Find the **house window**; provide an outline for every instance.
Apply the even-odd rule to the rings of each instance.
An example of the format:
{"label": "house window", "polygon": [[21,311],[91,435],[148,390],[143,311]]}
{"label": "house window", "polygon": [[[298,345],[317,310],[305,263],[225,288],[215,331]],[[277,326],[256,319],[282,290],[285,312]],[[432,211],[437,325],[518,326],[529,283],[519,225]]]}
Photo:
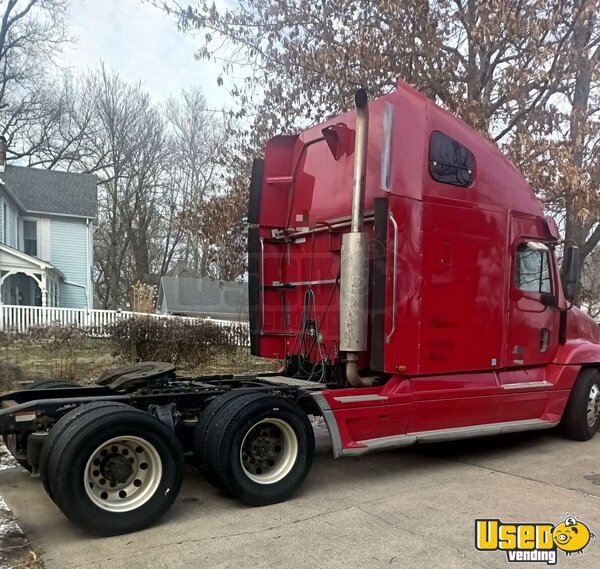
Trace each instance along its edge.
{"label": "house window", "polygon": [[23,232],[24,252],[28,255],[37,256],[37,221],[23,220]]}
{"label": "house window", "polygon": [[456,186],[467,187],[473,183],[474,156],[467,148],[443,133],[439,132],[433,132],[430,141],[429,157],[430,171],[432,178],[439,182]]}
{"label": "house window", "polygon": [[6,202],[2,201],[2,243],[7,244],[8,242],[8,210]]}
{"label": "house window", "polygon": [[516,287],[525,291],[539,293],[551,293],[552,289],[550,271],[549,254],[549,250],[544,244],[535,242],[529,242],[519,246],[517,250],[517,255],[515,281]]}

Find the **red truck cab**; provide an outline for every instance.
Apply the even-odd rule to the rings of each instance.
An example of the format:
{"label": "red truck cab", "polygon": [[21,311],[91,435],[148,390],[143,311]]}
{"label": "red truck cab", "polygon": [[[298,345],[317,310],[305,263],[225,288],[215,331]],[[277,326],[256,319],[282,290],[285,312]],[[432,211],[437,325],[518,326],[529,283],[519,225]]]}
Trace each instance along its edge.
{"label": "red truck cab", "polygon": [[[555,222],[544,215],[541,205],[523,176],[493,144],[401,81],[396,91],[367,104],[363,94],[357,104],[367,116],[349,112],[294,136],[277,136],[267,143],[263,160],[255,161],[250,197],[249,274],[252,350],[255,355],[283,360],[287,376],[326,383],[328,387],[315,396],[330,430],[336,456],[360,454],[372,450],[424,442],[553,427],[564,419],[580,425],[573,438],[590,438],[597,426],[600,409],[600,330],[597,323],[573,306],[565,295],[554,250],[560,238]],[[364,244],[365,258],[352,257]]]}

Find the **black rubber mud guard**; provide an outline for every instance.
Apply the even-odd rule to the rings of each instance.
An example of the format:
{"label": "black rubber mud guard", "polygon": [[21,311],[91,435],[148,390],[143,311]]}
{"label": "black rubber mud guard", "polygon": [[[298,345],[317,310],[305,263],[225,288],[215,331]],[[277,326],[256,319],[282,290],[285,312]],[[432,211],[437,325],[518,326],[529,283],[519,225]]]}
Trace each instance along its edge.
{"label": "black rubber mud guard", "polygon": [[260,212],[264,165],[264,159],[254,159],[250,185],[250,193],[248,213],[249,230],[248,235],[248,285],[250,340],[251,355],[260,356],[260,320],[262,316],[260,312],[260,285],[261,256],[260,237],[258,225],[260,217]]}

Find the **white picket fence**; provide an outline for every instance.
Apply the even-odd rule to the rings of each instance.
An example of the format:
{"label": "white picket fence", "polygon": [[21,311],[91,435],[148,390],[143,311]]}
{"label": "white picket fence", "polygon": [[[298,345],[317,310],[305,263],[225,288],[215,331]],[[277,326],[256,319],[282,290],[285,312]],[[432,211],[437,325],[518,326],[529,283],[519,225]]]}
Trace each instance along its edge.
{"label": "white picket fence", "polygon": [[93,335],[102,336],[106,328],[120,320],[140,316],[162,319],[180,318],[187,321],[194,322],[206,320],[219,326],[230,329],[235,340],[242,347],[249,346],[249,327],[247,323],[234,322],[207,318],[178,317],[162,314],[150,314],[116,310],[77,309],[53,307],[43,307],[8,305],[0,305],[0,331],[18,333],[25,333],[32,327],[61,326],[72,326],[93,331]]}

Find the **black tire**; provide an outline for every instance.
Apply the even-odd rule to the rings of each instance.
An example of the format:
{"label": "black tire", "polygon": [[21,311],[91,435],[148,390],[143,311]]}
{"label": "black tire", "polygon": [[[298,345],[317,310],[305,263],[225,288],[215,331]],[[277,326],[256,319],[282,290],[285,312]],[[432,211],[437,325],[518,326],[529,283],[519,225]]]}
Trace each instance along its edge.
{"label": "black tire", "polygon": [[[5,445],[15,460],[24,468],[30,472],[32,471],[32,467],[26,459],[20,458],[17,451],[17,447],[20,446],[18,438],[20,435],[23,439],[22,444],[26,449],[27,443],[27,435],[10,434],[1,436]],[[71,381],[65,380],[39,380],[25,387],[26,390],[41,389],[51,389],[67,387],[79,387],[79,385]]]}
{"label": "black tire", "polygon": [[[584,368],[580,372],[569,398],[563,418],[563,430],[567,437],[580,441],[588,441],[594,436],[600,425],[600,392],[600,372],[594,368]],[[595,406],[595,413],[594,413],[591,406]]]}
{"label": "black tire", "polygon": [[39,462],[39,466],[40,478],[45,489],[50,498],[53,498],[48,474],[50,457],[56,445],[62,434],[71,424],[75,420],[97,409],[113,407],[129,408],[129,406],[123,403],[107,401],[109,402],[93,402],[84,404],[74,409],[67,413],[57,421],[51,429],[42,446]]}
{"label": "black tire", "polygon": [[214,416],[209,431],[206,460],[212,473],[229,493],[247,505],[262,506],[287,500],[299,487],[307,476],[313,462],[315,445],[313,429],[307,416],[297,404],[281,397],[256,393],[235,399]]}
{"label": "black tire", "polygon": [[206,457],[208,456],[209,446],[213,441],[211,435],[212,431],[210,427],[215,417],[225,411],[237,399],[251,395],[264,395],[259,392],[245,393],[234,391],[229,392],[217,397],[203,410],[198,423],[194,429],[193,440],[194,462],[206,480],[223,492],[228,493],[227,489],[219,477],[213,471]]}
{"label": "black tire", "polygon": [[173,431],[150,414],[133,408],[108,407],[95,409],[74,419],[58,438],[50,456],[47,473],[54,502],[73,523],[89,532],[103,536],[117,535],[140,530],[151,525],[170,508],[182,485],[184,463],[182,451]]}

